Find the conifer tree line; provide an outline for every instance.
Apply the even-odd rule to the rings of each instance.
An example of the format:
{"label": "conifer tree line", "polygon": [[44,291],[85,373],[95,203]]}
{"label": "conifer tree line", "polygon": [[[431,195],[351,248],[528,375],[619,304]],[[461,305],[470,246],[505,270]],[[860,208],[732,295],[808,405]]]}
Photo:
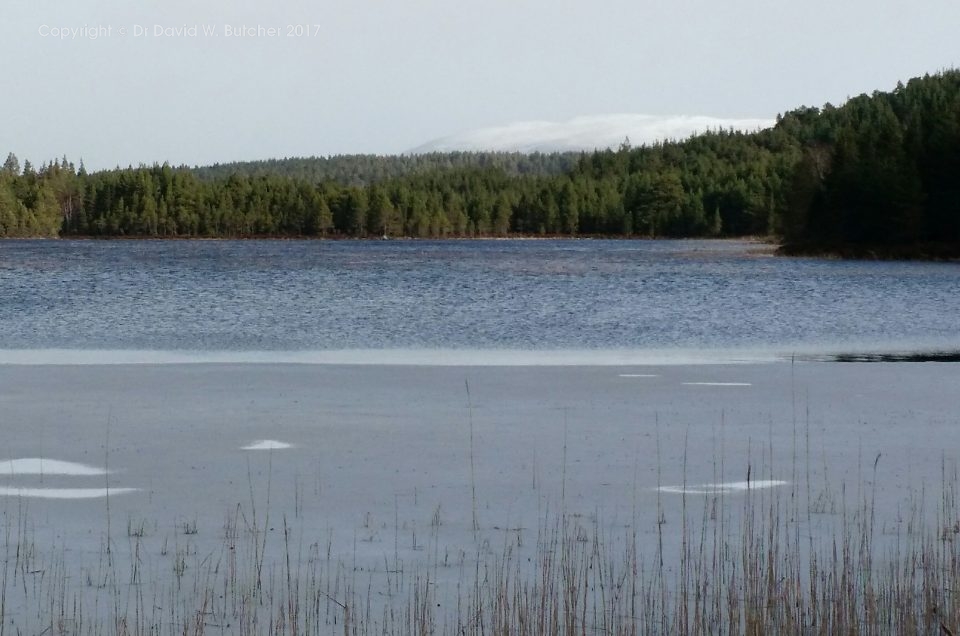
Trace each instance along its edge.
{"label": "conifer tree line", "polygon": [[576,152],[532,153],[508,152],[475,152],[453,151],[400,155],[339,155],[328,157],[289,158],[226,163],[192,168],[193,172],[203,179],[216,179],[236,175],[249,177],[279,175],[317,183],[332,181],[346,185],[363,186],[411,174],[455,169],[486,168],[500,169],[510,175],[558,175],[567,173],[575,166],[580,154]]}
{"label": "conifer tree line", "polygon": [[0,236],[187,237],[455,237],[529,235],[573,236],[684,237],[771,235],[800,250],[866,246],[941,245],[960,247],[960,71],[953,70],[914,79],[890,92],[858,96],[840,107],[800,108],[778,117],[774,128],[751,133],[719,130],[676,142],[579,154],[449,153],[393,157],[357,156],[266,161],[193,168],[158,165],[87,173],[64,158],[36,168],[10,154],[0,170]]}

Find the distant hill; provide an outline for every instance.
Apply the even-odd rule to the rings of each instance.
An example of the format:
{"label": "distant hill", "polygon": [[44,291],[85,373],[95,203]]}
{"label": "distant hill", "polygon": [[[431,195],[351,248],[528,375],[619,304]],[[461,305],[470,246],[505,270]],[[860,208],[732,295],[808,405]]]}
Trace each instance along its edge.
{"label": "distant hill", "polygon": [[221,179],[233,175],[246,177],[281,176],[317,184],[330,181],[349,186],[363,186],[420,173],[463,169],[467,168],[498,169],[511,176],[554,176],[567,173],[575,166],[580,156],[580,152],[550,153],[490,152],[432,152],[389,156],[364,154],[290,158],[228,163],[196,167],[189,170],[203,180]]}

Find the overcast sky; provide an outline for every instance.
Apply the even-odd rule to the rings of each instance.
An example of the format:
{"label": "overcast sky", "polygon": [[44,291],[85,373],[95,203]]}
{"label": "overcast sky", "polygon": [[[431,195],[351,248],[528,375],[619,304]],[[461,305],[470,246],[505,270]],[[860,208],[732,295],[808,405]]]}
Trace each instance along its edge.
{"label": "overcast sky", "polygon": [[[527,121],[562,121],[605,114],[686,115],[766,120],[795,106],[840,102],[858,93],[892,89],[898,80],[960,65],[960,2],[954,0],[891,1],[887,0],[599,0],[593,3],[549,0],[0,0],[0,153],[11,151],[36,163],[64,155],[91,168],[166,161],[193,164],[287,156],[403,152],[440,137]],[[276,28],[279,34],[227,38],[226,28]],[[198,34],[154,33],[159,28],[197,27]],[[95,39],[83,36],[100,26],[111,32]]]}

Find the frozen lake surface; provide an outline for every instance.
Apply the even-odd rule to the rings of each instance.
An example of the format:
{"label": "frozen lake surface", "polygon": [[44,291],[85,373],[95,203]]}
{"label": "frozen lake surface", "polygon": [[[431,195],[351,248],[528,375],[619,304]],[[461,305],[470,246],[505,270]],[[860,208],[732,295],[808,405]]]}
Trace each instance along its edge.
{"label": "frozen lake surface", "polygon": [[[872,488],[877,518],[894,534],[910,501],[925,496],[935,503],[945,471],[955,471],[960,428],[956,399],[960,386],[960,367],[952,363],[779,362],[762,363],[617,367],[476,367],[216,364],[166,365],[0,366],[5,457],[0,458],[1,502],[5,523],[14,524],[28,510],[30,531],[40,545],[62,545],[75,563],[96,563],[108,538],[122,546],[129,542],[128,527],[143,528],[139,550],[160,562],[164,547],[180,541],[212,554],[223,541],[225,520],[239,509],[269,517],[274,540],[280,540],[282,519],[298,530],[297,541],[327,546],[333,557],[371,571],[383,571],[384,560],[418,563],[425,549],[474,552],[478,543],[502,547],[505,533],[531,547],[544,523],[562,510],[615,535],[630,526],[639,532],[641,551],[649,556],[661,522],[678,525],[682,504],[699,512],[712,495],[736,512],[749,492],[778,491],[816,500],[826,514],[791,520],[806,537],[829,530],[846,506],[857,506],[859,488]],[[108,494],[110,498],[80,499],[61,493]]]}

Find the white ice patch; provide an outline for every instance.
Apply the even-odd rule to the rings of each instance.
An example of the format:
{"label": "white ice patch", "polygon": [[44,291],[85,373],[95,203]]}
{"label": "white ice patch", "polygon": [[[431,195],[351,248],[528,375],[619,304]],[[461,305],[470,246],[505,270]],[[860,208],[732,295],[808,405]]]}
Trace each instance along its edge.
{"label": "white ice patch", "polygon": [[[0,477],[14,477],[27,475],[40,476],[101,477],[112,472],[95,466],[60,460],[40,458],[16,458],[18,459],[0,460]],[[91,499],[136,492],[136,488],[107,487],[87,488],[63,488],[0,486],[0,497],[14,497],[52,499]]]}
{"label": "white ice patch", "polygon": [[241,450],[279,450],[293,448],[293,445],[285,442],[274,440],[259,440],[249,445],[241,447]]}
{"label": "white ice patch", "polygon": [[709,495],[742,492],[752,490],[767,489],[787,485],[789,482],[778,480],[754,480],[752,481],[744,481],[702,484],[682,486],[662,486],[657,489],[661,492],[675,494]]}
{"label": "white ice patch", "polygon": [[748,387],[753,385],[751,383],[739,382],[684,382],[683,385],[688,386],[707,386],[730,387]]}
{"label": "white ice patch", "polygon": [[21,488],[0,486],[0,496],[51,499],[90,499],[131,493],[139,490],[135,488]]}
{"label": "white ice patch", "polygon": [[58,475],[81,476],[101,476],[107,474],[106,470],[93,466],[77,463],[52,459],[36,458],[17,458],[19,459],[0,460],[0,476],[31,475]]}

